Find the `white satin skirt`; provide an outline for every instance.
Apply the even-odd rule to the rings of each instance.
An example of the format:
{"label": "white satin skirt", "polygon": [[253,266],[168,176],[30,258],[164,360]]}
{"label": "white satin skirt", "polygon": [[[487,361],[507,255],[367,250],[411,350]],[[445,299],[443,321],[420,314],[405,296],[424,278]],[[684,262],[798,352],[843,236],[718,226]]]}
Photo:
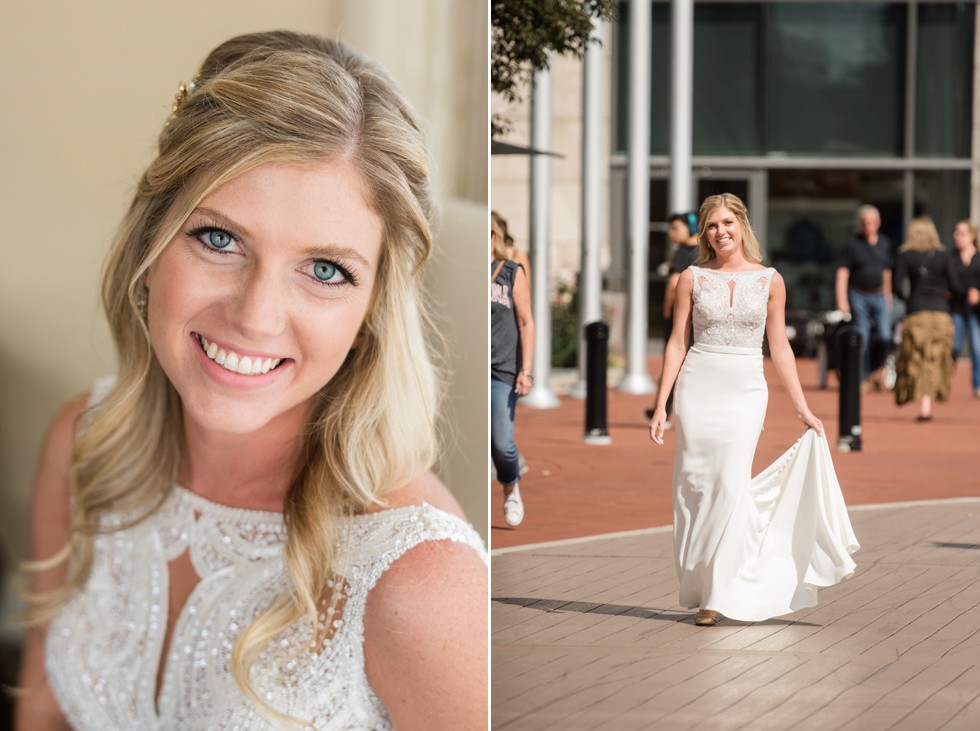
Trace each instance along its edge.
{"label": "white satin skirt", "polygon": [[851,556],[858,548],[825,438],[808,429],[793,446],[753,479],[751,473],[753,458],[764,421],[768,398],[760,349],[695,345],[688,353],[676,382],[674,400],[676,439],[673,486],[675,558],[680,587],[680,606],[711,609],[736,620],[759,621],[816,605],[818,588],[836,584],[856,569]]}

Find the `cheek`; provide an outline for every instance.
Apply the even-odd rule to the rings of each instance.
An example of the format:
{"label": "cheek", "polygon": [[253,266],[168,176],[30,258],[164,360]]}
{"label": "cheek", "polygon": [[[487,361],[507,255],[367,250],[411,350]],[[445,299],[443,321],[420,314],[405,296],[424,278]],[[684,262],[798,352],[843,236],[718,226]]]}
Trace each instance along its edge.
{"label": "cheek", "polygon": [[301,336],[309,355],[316,359],[318,368],[332,376],[347,357],[351,350],[357,346],[361,330],[368,308],[368,302],[349,302],[343,306],[326,308],[294,321],[301,330]]}
{"label": "cheek", "polygon": [[186,273],[172,272],[163,267],[156,270],[153,277],[148,278],[148,319],[151,335],[167,330],[184,319],[190,313],[201,310],[207,306],[208,289],[202,286]]}

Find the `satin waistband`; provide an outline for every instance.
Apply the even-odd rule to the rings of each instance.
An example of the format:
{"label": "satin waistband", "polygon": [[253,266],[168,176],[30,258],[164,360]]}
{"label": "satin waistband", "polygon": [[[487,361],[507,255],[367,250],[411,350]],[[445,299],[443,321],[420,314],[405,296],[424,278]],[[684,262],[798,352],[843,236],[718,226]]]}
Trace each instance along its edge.
{"label": "satin waistband", "polygon": [[713,353],[718,353],[748,356],[762,356],[762,351],[761,347],[757,348],[733,346],[726,346],[701,343],[696,343],[691,346],[691,350],[696,352]]}

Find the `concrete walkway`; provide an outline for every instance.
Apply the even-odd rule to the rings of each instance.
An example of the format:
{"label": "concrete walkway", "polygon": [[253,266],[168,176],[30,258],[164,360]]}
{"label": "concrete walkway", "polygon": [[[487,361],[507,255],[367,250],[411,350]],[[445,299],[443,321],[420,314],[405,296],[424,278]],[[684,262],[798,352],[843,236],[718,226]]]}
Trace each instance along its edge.
{"label": "concrete walkway", "polygon": [[980,728],[980,497],[860,507],[850,512],[861,545],[856,575],[839,585],[821,591],[818,607],[766,622],[744,623],[727,620],[712,628],[694,627],[691,612],[677,606],[671,532],[665,528],[494,551],[492,574],[492,728],[528,731],[539,729],[665,729],[797,729],[867,731],[886,729],[967,731]]}
{"label": "concrete walkway", "polygon": [[[950,403],[936,405],[934,422],[915,423],[915,404],[897,408],[890,392],[868,393],[862,403],[865,444],[862,452],[834,453],[834,462],[862,549],[856,555],[857,573],[842,584],[822,591],[817,608],[761,623],[725,621],[713,628],[694,627],[691,612],[678,607],[671,532],[672,431],[662,448],[650,443],[641,412],[653,399],[609,390],[609,447],[582,444],[583,402],[564,397],[556,410],[518,409],[516,439],[531,468],[520,484],[528,515],[519,529],[508,529],[499,515],[499,486],[492,493],[492,727],[517,731],[540,729],[663,729],[775,729],[952,731],[980,729],[980,402],[973,397],[967,364],[959,363]],[[769,362],[765,363],[771,402],[756,457],[756,472],[790,446],[802,430]],[[818,389],[815,363],[800,360],[801,379],[812,409],[825,422],[832,446],[837,440],[837,391]],[[650,373],[659,373],[659,360],[650,358]]]}

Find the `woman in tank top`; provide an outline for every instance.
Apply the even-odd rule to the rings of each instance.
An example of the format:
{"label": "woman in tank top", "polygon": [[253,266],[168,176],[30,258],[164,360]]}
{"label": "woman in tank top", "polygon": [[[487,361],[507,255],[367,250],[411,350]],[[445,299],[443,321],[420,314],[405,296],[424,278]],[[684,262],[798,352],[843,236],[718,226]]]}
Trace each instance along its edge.
{"label": "woman in tank top", "polygon": [[507,526],[516,527],[523,521],[525,511],[519,487],[521,459],[514,441],[514,421],[517,398],[527,394],[533,386],[533,374],[528,367],[534,345],[534,327],[527,274],[521,264],[507,258],[502,217],[495,213],[491,215],[490,249],[491,365],[490,391],[491,395],[491,455],[497,478],[504,491],[503,513]]}

